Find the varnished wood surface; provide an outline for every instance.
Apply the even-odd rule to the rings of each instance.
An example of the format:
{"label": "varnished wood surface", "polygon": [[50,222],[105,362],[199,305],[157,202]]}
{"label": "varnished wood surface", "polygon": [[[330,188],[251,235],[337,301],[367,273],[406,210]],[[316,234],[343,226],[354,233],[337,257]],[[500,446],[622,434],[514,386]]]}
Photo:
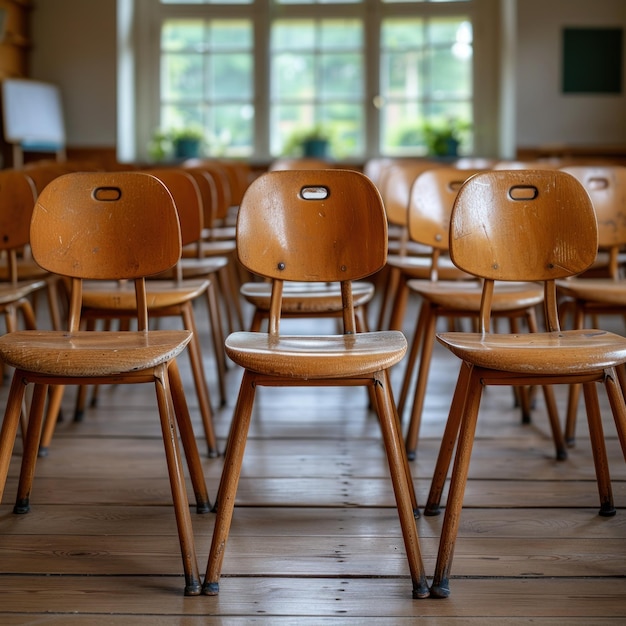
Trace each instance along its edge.
{"label": "varnished wood surface", "polygon": [[[566,462],[555,462],[551,437],[541,395],[531,425],[522,426],[509,388],[488,388],[485,393],[452,571],[452,596],[445,600],[412,600],[408,569],[378,426],[363,389],[259,389],[218,597],[184,597],[178,543],[153,389],[143,386],[102,387],[98,407],[88,410],[82,423],[60,422],[48,456],[38,462],[29,515],[12,514],[20,457],[14,456],[0,512],[0,625],[172,625],[229,624],[378,626],[415,624],[457,626],[538,624],[584,626],[623,624],[626,614],[626,468],[602,392],[603,411],[617,515],[610,519],[597,516],[597,492],[586,426],[579,418],[577,444]],[[412,463],[418,500],[425,503],[458,365],[454,357],[436,345],[417,460]],[[432,576],[442,516],[421,518],[418,523],[427,575]],[[214,514],[198,515],[191,510],[201,571],[207,561]],[[229,404],[216,412],[216,431],[223,447],[240,375],[232,365],[228,373]],[[179,358],[199,439],[202,429],[186,355]],[[210,496],[216,497],[222,458],[203,460]],[[205,303],[198,303],[197,317],[202,339],[208,345],[210,335]],[[211,391],[216,387],[213,359],[204,358]],[[332,332],[333,320],[315,320],[316,330]],[[72,415],[74,394],[68,390],[65,415]],[[414,326],[414,305],[406,316],[407,332]],[[402,364],[392,374],[397,389],[402,379]],[[0,406],[4,407],[7,385],[0,388]],[[564,411],[566,395],[558,392],[560,410]]]}

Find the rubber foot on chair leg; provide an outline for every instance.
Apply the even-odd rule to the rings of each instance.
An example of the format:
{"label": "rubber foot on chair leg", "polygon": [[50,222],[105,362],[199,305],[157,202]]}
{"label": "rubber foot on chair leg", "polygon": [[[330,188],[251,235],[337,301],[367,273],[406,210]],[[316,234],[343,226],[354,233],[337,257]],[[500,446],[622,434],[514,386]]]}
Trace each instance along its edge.
{"label": "rubber foot on chair leg", "polygon": [[413,584],[412,597],[414,599],[424,599],[430,597],[430,590],[425,580],[423,580]]}
{"label": "rubber foot on chair leg", "polygon": [[74,422],[82,422],[84,417],[84,411],[82,410],[78,411],[77,410],[74,414]]}
{"label": "rubber foot on chair leg", "polygon": [[202,588],[203,595],[212,596],[218,595],[219,591],[219,583],[215,582],[209,583],[205,582]]}
{"label": "rubber foot on chair leg", "polygon": [[38,451],[38,457],[40,458],[44,458],[48,456],[49,452],[49,451],[48,447],[40,447]]}
{"label": "rubber foot on chair leg", "polygon": [[443,578],[438,584],[432,583],[430,590],[430,597],[441,599],[449,598],[450,592],[449,582],[447,578]]}
{"label": "rubber foot on chair leg", "polygon": [[558,449],[556,453],[556,460],[558,461],[562,461],[567,460],[568,456],[567,450],[565,449]]}
{"label": "rubber foot on chair leg", "polygon": [[416,450],[406,450],[407,458],[410,461],[414,461],[416,458]]}
{"label": "rubber foot on chair leg", "polygon": [[428,504],[428,502],[424,509],[424,515],[427,516],[436,516],[440,514],[441,512],[440,505],[438,504]]}
{"label": "rubber foot on chair leg", "polygon": [[616,510],[612,504],[608,503],[602,503],[599,511],[599,515],[603,517],[611,517],[616,515]]}
{"label": "rubber foot on chair leg", "polygon": [[211,512],[212,508],[211,505],[209,501],[197,501],[196,504],[196,513],[199,514],[205,514]]}
{"label": "rubber foot on chair leg", "polygon": [[30,510],[29,498],[24,498],[16,501],[13,511],[14,514],[27,514]]}
{"label": "rubber foot on chair leg", "polygon": [[219,451],[215,449],[211,448],[208,448],[208,450],[207,454],[208,458],[215,458],[219,457]]}
{"label": "rubber foot on chair leg", "polygon": [[186,584],[184,594],[186,596],[196,596],[200,595],[201,591],[201,584],[197,581],[193,581],[193,582]]}

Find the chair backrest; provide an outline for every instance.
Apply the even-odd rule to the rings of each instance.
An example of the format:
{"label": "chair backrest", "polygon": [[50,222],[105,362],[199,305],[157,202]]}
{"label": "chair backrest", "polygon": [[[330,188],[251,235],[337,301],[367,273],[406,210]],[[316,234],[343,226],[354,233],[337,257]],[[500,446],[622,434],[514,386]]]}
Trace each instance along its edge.
{"label": "chair backrest", "polygon": [[30,236],[30,221],[36,197],[36,189],[32,180],[22,170],[0,170],[0,250],[5,251],[7,255],[8,278],[10,282],[16,283],[18,278],[17,267],[17,252],[29,244]]}
{"label": "chair backrest", "polygon": [[145,172],[154,176],[164,183],[171,194],[178,210],[182,245],[185,246],[199,241],[202,235],[203,223],[202,200],[199,187],[194,177],[188,172],[181,168],[165,168],[146,169]]}
{"label": "chair backrest", "polygon": [[382,172],[379,185],[389,223],[401,226],[408,226],[408,207],[411,188],[413,183],[420,174],[430,169],[440,167],[438,163],[425,160],[406,160],[393,163]]}
{"label": "chair backrest", "polygon": [[555,280],[577,274],[588,268],[596,258],[598,237],[595,213],[589,196],[579,181],[568,173],[557,170],[501,170],[479,173],[469,178],[462,186],[455,201],[451,217],[449,242],[451,259],[461,269],[484,279],[483,298],[480,320],[482,330],[488,330],[493,280],[516,281],[545,281],[546,322],[550,330],[558,330]]}
{"label": "chair backrest", "polygon": [[30,237],[30,221],[36,197],[36,189],[32,180],[21,170],[8,170],[0,170],[0,250],[7,250],[19,248],[28,244]]}
{"label": "chair backrest", "polygon": [[562,170],[572,175],[583,185],[590,197],[595,210],[598,224],[598,245],[600,249],[606,249],[615,248],[617,252],[621,246],[626,245],[626,167],[618,165],[594,166],[587,166],[579,165],[562,168]]}
{"label": "chair backrest", "polygon": [[453,167],[442,167],[425,171],[417,176],[410,190],[410,195],[408,205],[408,226],[410,238],[414,241],[430,246],[441,251],[447,251],[449,246],[449,233],[450,219],[454,203],[461,187],[468,178],[482,170],[461,169]]}
{"label": "chair backrest", "polygon": [[[222,220],[227,216],[228,210],[232,204],[231,182],[226,169],[219,161],[212,159],[205,159],[195,158],[187,160],[183,163],[183,167],[194,168],[200,169],[213,178],[215,186],[215,205],[213,213],[214,220]],[[214,223],[207,223],[205,227],[209,228],[215,225]]]}
{"label": "chair backrest", "polygon": [[386,260],[387,231],[384,211],[379,193],[371,181],[361,173],[349,170],[286,170],[264,173],[252,183],[244,195],[237,220],[237,242],[239,258],[245,267],[254,273],[269,278],[293,281],[323,282],[356,280],[372,274],[384,267]]}
{"label": "chair backrest", "polygon": [[143,172],[77,172],[64,175],[51,181],[40,194],[33,211],[30,236],[33,258],[43,268],[56,274],[72,278],[72,293],[70,307],[70,332],[78,328],[82,298],[82,279],[107,280],[134,280],[137,294],[139,329],[147,329],[147,312],[144,277],[165,272],[176,264],[181,254],[181,238],[177,210],[171,195],[164,184],[155,177]]}
{"label": "chair backrest", "polygon": [[216,219],[217,215],[219,200],[219,194],[214,177],[207,171],[198,167],[185,166],[185,170],[191,174],[197,183],[200,193],[202,203],[203,223],[205,228],[210,228]]}

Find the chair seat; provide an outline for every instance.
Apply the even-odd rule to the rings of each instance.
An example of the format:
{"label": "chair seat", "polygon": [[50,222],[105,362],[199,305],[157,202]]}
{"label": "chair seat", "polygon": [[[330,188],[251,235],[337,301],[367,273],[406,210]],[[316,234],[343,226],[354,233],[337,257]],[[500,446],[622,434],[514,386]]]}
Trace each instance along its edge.
{"label": "chair seat", "polygon": [[[233,240],[219,240],[215,241],[201,241],[201,255],[204,256],[227,255],[236,251],[236,242]],[[184,247],[182,253],[182,258],[196,257],[198,254],[198,247],[196,243],[192,244],[192,245]]]}
{"label": "chair seat", "polygon": [[[83,292],[83,308],[88,309],[109,309],[121,311],[134,311],[136,306],[133,285],[129,283],[101,282],[90,282],[85,284]],[[152,280],[147,283],[146,291],[148,311],[152,311],[178,305],[195,299],[207,289],[210,283],[208,280],[183,281],[185,283],[177,283],[173,281],[164,281]]]}
{"label": "chair seat", "polygon": [[235,240],[236,234],[236,225],[224,225],[222,226],[213,227],[209,229],[205,229],[205,238],[209,241]]}
{"label": "chair seat", "polygon": [[[435,281],[411,280],[407,283],[410,289],[437,305],[453,310],[479,311],[482,293],[482,284],[474,280],[470,281]],[[524,309],[540,304],[543,300],[543,289],[540,284],[531,282],[508,282],[506,283],[496,283],[494,291],[492,311],[497,312]]]}
{"label": "chair seat", "polygon": [[[387,258],[387,265],[401,270],[405,276],[412,278],[429,279],[431,274],[432,260],[430,256],[395,255],[391,254]],[[439,280],[452,280],[473,279],[474,277],[456,267],[448,257],[440,257],[437,264]]]}
{"label": "chair seat", "polygon": [[225,344],[227,354],[237,364],[252,371],[270,374],[274,376],[303,379],[318,378],[328,379],[345,376],[355,377],[379,371],[390,367],[399,362],[406,352],[407,344],[404,335],[398,331],[384,331],[343,335],[292,336],[272,337],[265,333],[253,332],[236,332],[227,337]]}
{"label": "chair seat", "polygon": [[[195,257],[181,258],[179,264],[182,274],[183,280],[205,277],[210,274],[215,273],[224,268],[228,265],[228,259],[225,257],[215,256],[213,257],[207,257],[197,258]],[[166,272],[158,275],[155,280],[173,280],[175,276],[176,268],[172,268]]]}
{"label": "chair seat", "polygon": [[[33,260],[29,258],[30,259],[19,259],[17,265],[18,280],[22,281],[45,278],[51,274],[43,269]],[[0,262],[0,280],[5,281],[9,280],[9,271],[6,262]]]}
{"label": "chair seat", "polygon": [[560,295],[562,295],[599,304],[621,306],[626,305],[626,281],[620,280],[596,278],[575,278],[573,279],[557,281],[557,286]]}
{"label": "chair seat", "polygon": [[186,330],[156,330],[149,333],[130,331],[121,332],[107,331],[73,331],[17,331],[0,337],[0,359],[12,367],[39,374],[67,377],[80,377],[109,376],[148,369],[171,360],[181,353],[190,340],[193,333]]}
{"label": "chair seat", "polygon": [[[282,310],[283,314],[294,313],[304,314],[309,313],[324,313],[339,312],[343,310],[340,286],[336,283],[331,284],[302,282],[286,282],[283,289]],[[258,309],[268,312],[270,307],[271,283],[265,282],[251,282],[243,284],[240,290],[243,296]],[[355,281],[352,285],[353,302],[355,307],[362,306],[370,301],[374,295],[375,287],[372,283],[365,281]]]}
{"label": "chair seat", "polygon": [[27,296],[40,289],[44,288],[46,285],[46,280],[33,280],[20,282],[15,285],[8,283],[0,283],[0,306],[14,303],[18,300]]}
{"label": "chair seat", "polygon": [[[489,334],[457,332],[441,333],[437,335],[438,341],[449,349],[462,360],[484,368],[539,376],[550,375],[571,375],[598,371],[604,368],[616,366],[626,361],[626,338],[607,331],[596,329],[532,333],[508,334],[503,333]],[[584,354],[584,360],[580,359],[580,354]]]}

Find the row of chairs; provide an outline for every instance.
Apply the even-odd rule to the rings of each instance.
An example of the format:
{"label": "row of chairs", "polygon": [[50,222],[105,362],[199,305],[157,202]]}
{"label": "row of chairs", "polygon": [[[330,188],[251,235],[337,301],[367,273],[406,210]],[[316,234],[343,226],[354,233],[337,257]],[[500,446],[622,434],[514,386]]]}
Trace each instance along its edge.
{"label": "row of chairs", "polygon": [[[256,385],[362,385],[369,389],[383,436],[415,598],[449,595],[448,580],[482,385],[490,383],[523,386],[581,382],[585,389],[602,514],[614,513],[594,382],[606,383],[622,446],[626,454],[626,411],[616,372],[626,360],[626,338],[601,331],[561,331],[555,281],[583,271],[593,263],[598,248],[595,211],[582,185],[566,172],[528,171],[479,172],[459,188],[450,222],[451,260],[459,269],[483,280],[478,333],[440,333],[437,339],[463,361],[426,510],[436,513],[454,448],[458,449],[447,505],[434,581],[428,587],[415,522],[418,510],[412,478],[390,385],[389,370],[404,358],[408,345],[400,330],[358,331],[351,286],[383,270],[388,256],[387,215],[382,198],[372,181],[356,171],[325,169],[268,172],[250,185],[238,210],[237,256],[246,270],[271,281],[268,332],[240,331],[230,333],[224,344],[228,356],[245,370],[226,448],[225,469],[216,494],[217,518],[204,581],[200,583],[176,436],[179,429],[200,512],[210,508],[175,359],[192,340],[193,331],[148,331],[148,299],[145,275],[159,274],[175,266],[182,253],[181,225],[175,203],[159,179],[141,172],[78,173],[52,181],[39,196],[32,219],[31,244],[35,260],[51,273],[71,277],[70,332],[21,330],[0,337],[0,358],[16,369],[0,439],[0,484],[3,488],[22,406],[24,381],[36,383],[25,441],[16,509],[27,509],[48,386],[93,382],[155,382],[186,578],[186,594],[217,594],[225,546],[228,538]],[[340,283],[342,332],[329,336],[284,336],[280,329],[284,284],[291,282]],[[79,331],[82,280],[106,279],[134,281],[140,313],[137,331]],[[547,329],[544,333],[491,334],[490,323],[495,280],[543,282]],[[154,197],[155,215],[164,227],[150,222],[150,250],[145,255],[146,225],[137,218],[147,199]],[[102,218],[102,228],[93,227]]]}
{"label": "row of chairs", "polygon": [[[413,406],[405,443],[410,457],[414,457],[434,338],[461,358],[462,363],[425,511],[437,515],[453,454],[455,461],[431,594],[442,597],[449,595],[449,576],[482,388],[487,384],[515,385],[526,419],[529,406],[527,388],[543,387],[558,459],[566,459],[565,443],[552,390],[553,382],[570,384],[570,399],[566,424],[566,440],[572,446],[579,388],[583,385],[601,504],[600,515],[613,515],[614,511],[595,382],[605,383],[622,447],[626,458],[623,355],[624,337],[599,330],[583,330],[586,314],[623,314],[625,292],[620,276],[620,253],[626,245],[626,168],[617,165],[560,167],[562,163],[499,165],[490,170],[475,171],[436,164],[406,162],[389,166],[378,175],[382,195],[395,203],[399,195],[404,201],[404,226],[410,242],[430,246],[431,274],[427,277],[410,275],[416,261],[402,264],[391,256],[390,271],[404,272],[401,288],[420,296],[421,306],[398,405],[400,415],[405,407],[410,379],[418,354],[420,359]],[[436,332],[437,317],[470,317],[479,332]],[[521,333],[513,323],[509,334],[490,335],[490,324],[502,314],[512,319],[523,314],[529,333]],[[452,265],[468,274],[453,281],[442,281],[437,274],[438,259],[449,252]],[[389,327],[402,328],[405,294],[396,297]],[[575,312],[574,330],[565,332],[557,314],[559,304]],[[534,311],[540,304],[544,311],[545,332],[539,334]],[[607,271],[608,278],[590,279],[581,275],[590,272]],[[387,202],[389,220],[395,215]]]}

